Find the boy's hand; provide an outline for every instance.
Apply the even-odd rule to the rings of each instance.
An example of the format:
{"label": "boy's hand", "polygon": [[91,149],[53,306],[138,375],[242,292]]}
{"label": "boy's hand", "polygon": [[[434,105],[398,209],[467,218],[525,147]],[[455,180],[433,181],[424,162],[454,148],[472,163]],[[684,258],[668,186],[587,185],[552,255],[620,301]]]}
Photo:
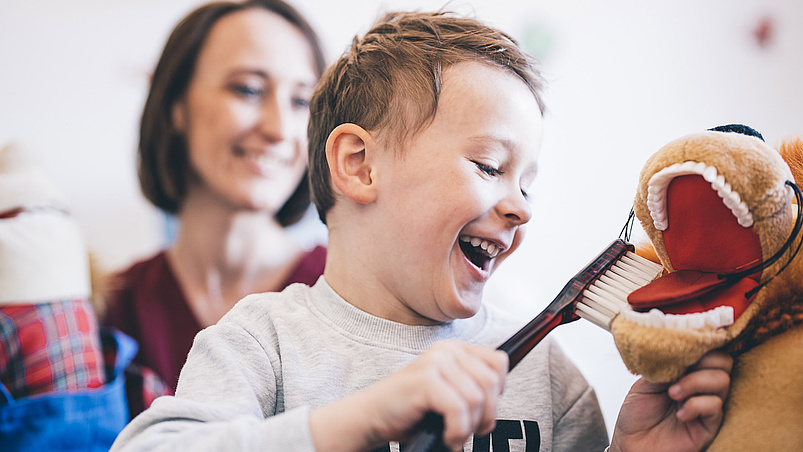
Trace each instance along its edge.
{"label": "boy's hand", "polygon": [[723,407],[730,387],[730,377],[733,361],[729,355],[721,352],[709,352],[679,380],[673,384],[653,384],[640,379],[634,384],[622,405],[612,439],[611,451],[639,451],[664,452],[700,451],[712,441],[721,425],[723,416]]}
{"label": "boy's hand", "polygon": [[312,411],[310,415],[310,423],[317,450],[366,450],[393,441],[404,441],[411,438],[424,415],[432,411],[444,417],[444,443],[452,449],[460,450],[465,441],[474,433],[487,434],[493,429],[498,398],[502,392],[508,367],[508,358],[504,352],[456,341],[445,341],[435,345],[406,367],[365,391]]}

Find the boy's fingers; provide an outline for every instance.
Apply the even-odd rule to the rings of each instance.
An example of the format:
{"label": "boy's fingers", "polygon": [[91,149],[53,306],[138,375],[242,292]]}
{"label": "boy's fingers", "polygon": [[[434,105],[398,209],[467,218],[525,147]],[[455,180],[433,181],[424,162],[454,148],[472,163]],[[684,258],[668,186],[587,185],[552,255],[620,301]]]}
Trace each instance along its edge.
{"label": "boy's fingers", "polygon": [[504,378],[507,374],[509,370],[509,358],[508,354],[502,351],[498,350],[490,350],[491,354],[489,356],[488,360],[490,366],[496,370],[499,374],[503,376],[502,383],[502,387],[500,387],[500,392],[501,394],[504,384]]}
{"label": "boy's fingers", "polygon": [[435,345],[428,356],[429,376],[425,378],[432,383],[428,385],[431,409],[444,417],[444,428],[443,439],[445,444],[458,449],[470,435],[476,432],[486,433],[492,429],[495,422],[496,403],[503,386],[508,363],[506,354],[484,347],[451,341]]}
{"label": "boy's fingers", "polygon": [[472,410],[473,417],[476,422],[475,429],[478,433],[484,434],[491,431],[495,424],[495,419],[498,397],[503,390],[507,367],[507,355],[503,352],[488,349],[483,347],[467,346],[464,353],[458,354],[455,359],[461,367],[460,372],[469,382],[457,386],[462,392]]}
{"label": "boy's fingers", "polygon": [[471,375],[476,381],[479,386],[488,391],[489,395],[498,395],[502,393],[504,387],[504,383],[508,367],[508,358],[507,354],[501,351],[483,348],[474,348],[474,353],[468,353],[457,357],[457,362],[461,365],[465,372]]}
{"label": "boy's fingers", "polygon": [[496,411],[498,400],[504,389],[505,381],[509,366],[509,356],[504,352],[480,347],[478,355],[483,361],[486,366],[476,366],[473,375],[485,392],[484,412],[478,433],[485,434],[493,430],[496,418]]}
{"label": "boy's fingers", "polygon": [[428,376],[421,383],[427,394],[427,411],[433,411],[441,415],[444,421],[443,432],[443,440],[446,445],[453,449],[456,444],[462,444],[473,431],[474,422],[472,420],[471,410],[461,387],[471,382],[460,376],[457,370],[459,368],[451,354],[447,353],[440,356],[441,360],[439,364],[427,370]]}
{"label": "boy's fingers", "polygon": [[[472,384],[465,389],[471,388],[472,393],[464,392],[466,398],[474,409],[473,413],[477,422],[476,427],[477,433],[484,434],[490,432],[493,428],[495,424],[495,419],[498,397],[501,392],[504,376],[500,376],[496,371],[482,364],[470,368]],[[467,366],[474,364],[470,361],[462,363]]]}
{"label": "boy's fingers", "polygon": [[435,411],[441,413],[444,420],[443,440],[446,445],[453,449],[455,445],[462,445],[465,440],[470,436],[473,431],[471,417],[467,409],[467,405],[461,395],[456,391],[452,385],[445,384],[440,387],[432,388],[438,391],[437,397],[437,401],[433,403]]}
{"label": "boy's fingers", "polygon": [[454,346],[459,349],[467,356],[482,360],[486,365],[494,369],[500,373],[507,374],[509,358],[505,352],[479,345],[452,341]]}
{"label": "boy's fingers", "polygon": [[487,397],[485,391],[472,376],[465,372],[459,365],[457,368],[448,370],[443,374],[443,378],[451,389],[455,391],[456,395],[460,402],[459,409],[464,412],[469,425],[467,427],[473,431],[482,422],[482,418],[484,411],[484,407]]}

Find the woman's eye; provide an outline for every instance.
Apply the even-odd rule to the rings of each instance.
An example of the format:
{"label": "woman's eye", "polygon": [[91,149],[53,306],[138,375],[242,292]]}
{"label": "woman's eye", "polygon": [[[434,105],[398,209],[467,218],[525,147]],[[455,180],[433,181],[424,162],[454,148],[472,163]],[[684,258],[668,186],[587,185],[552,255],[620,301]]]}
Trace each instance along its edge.
{"label": "woman's eye", "polygon": [[498,176],[502,174],[503,174],[503,172],[491,166],[486,165],[479,162],[474,162],[477,167],[482,171],[490,176]]}
{"label": "woman's eye", "polygon": [[257,98],[261,97],[263,92],[262,88],[250,85],[240,84],[236,84],[231,86],[230,90],[237,95],[243,98],[250,99]]}
{"label": "woman's eye", "polygon": [[310,104],[310,99],[303,97],[295,97],[292,99],[292,103],[293,107],[300,109],[308,109]]}

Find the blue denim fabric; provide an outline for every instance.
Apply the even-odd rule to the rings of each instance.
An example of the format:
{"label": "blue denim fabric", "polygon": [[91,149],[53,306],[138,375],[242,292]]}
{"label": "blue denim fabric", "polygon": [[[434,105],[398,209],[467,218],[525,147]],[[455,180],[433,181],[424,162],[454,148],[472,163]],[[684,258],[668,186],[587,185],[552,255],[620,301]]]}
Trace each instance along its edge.
{"label": "blue denim fabric", "polygon": [[126,367],[137,352],[137,344],[133,339],[117,331],[105,331],[101,334],[111,334],[116,345],[115,365],[106,385],[95,389],[39,395],[19,400],[13,400],[6,388],[0,384],[0,449],[5,452],[28,451],[108,451],[116,437],[129,420],[124,373]]}

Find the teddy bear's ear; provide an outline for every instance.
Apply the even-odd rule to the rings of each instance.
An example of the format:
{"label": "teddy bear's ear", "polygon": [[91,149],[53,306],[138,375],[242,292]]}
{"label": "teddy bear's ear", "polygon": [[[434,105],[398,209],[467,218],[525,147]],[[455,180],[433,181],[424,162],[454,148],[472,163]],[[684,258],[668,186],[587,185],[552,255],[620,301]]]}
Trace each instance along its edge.
{"label": "teddy bear's ear", "polygon": [[789,167],[795,179],[795,182],[799,185],[803,183],[803,138],[799,137],[785,139],[781,145],[779,150],[782,157]]}
{"label": "teddy bear's ear", "polygon": [[760,132],[746,125],[742,124],[728,124],[715,127],[707,130],[712,131],[731,133],[739,133],[745,135],[752,136],[764,141],[764,139]]}

